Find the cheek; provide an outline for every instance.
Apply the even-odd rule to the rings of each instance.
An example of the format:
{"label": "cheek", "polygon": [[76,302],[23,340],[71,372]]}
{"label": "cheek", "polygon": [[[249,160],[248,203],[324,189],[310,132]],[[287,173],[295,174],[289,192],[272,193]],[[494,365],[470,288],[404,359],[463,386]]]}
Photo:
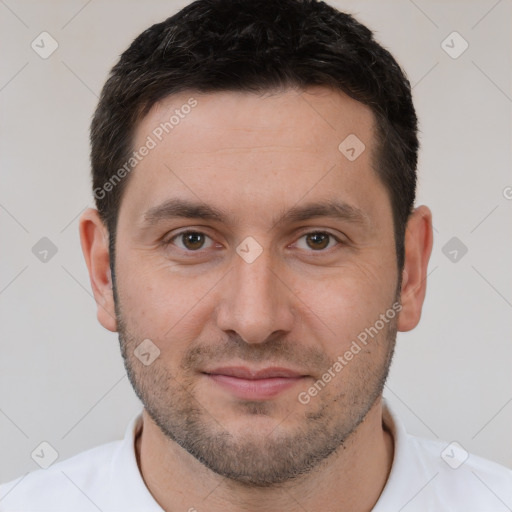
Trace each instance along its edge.
{"label": "cheek", "polygon": [[335,275],[320,281],[311,281],[303,288],[309,290],[300,294],[300,298],[307,306],[304,321],[310,324],[310,328],[316,325],[315,331],[325,333],[320,336],[324,345],[324,349],[327,353],[336,356],[350,346],[353,340],[367,328],[374,325],[377,320],[390,309],[395,299],[396,273],[388,268],[386,272],[376,265],[372,266],[361,263],[338,270]]}
{"label": "cheek", "polygon": [[126,259],[118,268],[117,275],[118,298],[121,306],[124,319],[132,335],[142,339],[148,338],[157,344],[162,352],[184,348],[197,338],[208,314],[209,304],[205,297],[218,278],[206,277],[199,279],[192,279],[178,275],[167,267],[155,266],[141,259],[131,262]]}

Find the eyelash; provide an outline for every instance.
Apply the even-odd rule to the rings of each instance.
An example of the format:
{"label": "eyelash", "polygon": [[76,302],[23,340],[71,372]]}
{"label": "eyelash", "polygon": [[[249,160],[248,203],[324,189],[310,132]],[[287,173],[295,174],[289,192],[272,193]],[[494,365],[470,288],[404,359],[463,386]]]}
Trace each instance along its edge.
{"label": "eyelash", "polygon": [[[298,239],[299,240],[309,235],[318,234],[323,234],[328,236],[333,239],[337,242],[335,246],[328,248],[324,249],[320,249],[316,251],[312,249],[308,251],[312,254],[325,254],[330,252],[334,249],[339,245],[343,245],[345,243],[333,234],[327,231],[318,230],[314,230],[303,233]],[[172,244],[177,239],[185,235],[191,234],[202,235],[213,240],[213,239],[203,232],[194,230],[187,230],[174,235],[171,237],[162,241],[162,246],[165,248]],[[193,250],[183,249],[178,247],[179,250],[189,254],[201,254],[209,249],[204,249],[202,248],[195,251]]]}

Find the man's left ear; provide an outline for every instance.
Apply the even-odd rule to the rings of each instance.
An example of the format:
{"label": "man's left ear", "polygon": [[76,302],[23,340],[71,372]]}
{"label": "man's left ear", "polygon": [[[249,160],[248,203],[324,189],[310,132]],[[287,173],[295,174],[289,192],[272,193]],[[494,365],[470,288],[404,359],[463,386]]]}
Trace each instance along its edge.
{"label": "man's left ear", "polygon": [[397,327],[399,331],[405,332],[414,329],[420,321],[423,304],[426,292],[427,280],[427,269],[433,245],[432,220],[432,213],[428,207],[422,205],[414,209],[407,223],[405,235],[405,254],[404,267],[402,275],[401,299],[402,309],[399,314]]}

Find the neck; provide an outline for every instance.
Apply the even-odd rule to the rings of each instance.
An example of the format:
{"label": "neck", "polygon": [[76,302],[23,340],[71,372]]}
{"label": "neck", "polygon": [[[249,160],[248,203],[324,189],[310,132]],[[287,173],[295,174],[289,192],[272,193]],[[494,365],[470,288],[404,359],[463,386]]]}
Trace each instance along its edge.
{"label": "neck", "polygon": [[219,512],[259,512],[319,510],[331,510],[335,507],[340,510],[350,510],[354,512],[367,512],[372,510],[384,487],[390,471],[393,458],[393,439],[382,423],[382,403],[379,399],[369,412],[364,421],[342,446],[313,471],[297,480],[274,487],[252,488],[227,479],[209,470],[174,442],[165,437],[146,412],[143,412],[143,429],[136,441],[137,460],[145,483],[152,495],[164,510],[181,510]]}

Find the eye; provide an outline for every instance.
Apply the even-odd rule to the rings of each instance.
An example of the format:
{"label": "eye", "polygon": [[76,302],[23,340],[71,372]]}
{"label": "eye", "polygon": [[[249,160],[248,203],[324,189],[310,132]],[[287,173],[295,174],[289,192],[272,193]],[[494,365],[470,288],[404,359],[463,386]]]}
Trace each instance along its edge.
{"label": "eye", "polygon": [[[213,245],[213,240],[205,234],[197,231],[186,231],[175,235],[163,243],[166,246],[172,244],[185,251],[193,252],[209,248]],[[207,244],[207,240],[210,240],[209,244]]]}
{"label": "eye", "polygon": [[[301,249],[305,249],[306,250],[311,249],[314,251],[323,251],[330,248],[334,247],[340,243],[340,240],[331,233],[319,231],[315,231],[302,235],[296,245]],[[299,243],[304,240],[305,244]]]}

